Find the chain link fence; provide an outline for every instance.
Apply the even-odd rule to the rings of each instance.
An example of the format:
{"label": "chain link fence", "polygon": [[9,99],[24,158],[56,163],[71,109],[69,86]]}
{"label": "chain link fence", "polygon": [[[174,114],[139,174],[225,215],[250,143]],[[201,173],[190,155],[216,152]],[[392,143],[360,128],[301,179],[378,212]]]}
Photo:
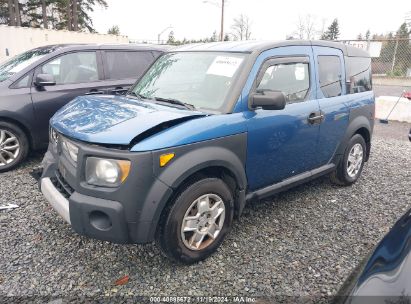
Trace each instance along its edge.
{"label": "chain link fence", "polygon": [[374,91],[376,92],[376,96],[384,95],[395,96],[399,96],[404,90],[411,91],[411,39],[405,38],[395,38],[391,39],[354,40],[342,40],[340,42],[367,50],[370,54],[372,58],[372,70]]}

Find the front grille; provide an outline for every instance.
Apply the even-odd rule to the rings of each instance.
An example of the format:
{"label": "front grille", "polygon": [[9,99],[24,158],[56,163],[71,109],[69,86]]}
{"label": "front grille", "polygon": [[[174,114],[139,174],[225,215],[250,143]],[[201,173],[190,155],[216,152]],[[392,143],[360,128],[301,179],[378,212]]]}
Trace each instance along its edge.
{"label": "front grille", "polygon": [[65,180],[58,170],[55,171],[55,176],[51,178],[51,180],[53,184],[56,188],[64,197],[68,199],[74,191],[74,190]]}

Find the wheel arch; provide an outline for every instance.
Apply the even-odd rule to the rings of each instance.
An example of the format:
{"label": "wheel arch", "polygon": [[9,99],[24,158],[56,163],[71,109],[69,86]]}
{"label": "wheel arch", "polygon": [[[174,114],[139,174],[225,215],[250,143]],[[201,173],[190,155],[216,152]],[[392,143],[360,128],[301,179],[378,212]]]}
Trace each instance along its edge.
{"label": "wheel arch", "polygon": [[[246,144],[246,136],[241,134],[224,138],[177,148],[173,148],[161,151],[157,151],[153,153],[153,163],[158,163],[158,157],[162,154],[173,151],[177,156],[172,161],[163,168],[154,166],[154,174],[157,178],[157,181],[164,185],[169,190],[164,192],[159,200],[156,200],[155,206],[147,204],[142,212],[146,220],[150,219],[151,223],[151,227],[150,236],[154,237],[155,232],[163,213],[182,189],[197,179],[208,177],[214,177],[221,178],[232,191],[234,202],[234,211],[237,218],[241,213],[245,204],[245,190],[247,187],[247,180],[245,170]],[[156,189],[152,188],[148,196],[153,198]]]}
{"label": "wheel arch", "polygon": [[[225,182],[232,192],[234,199],[235,212],[238,216],[244,207],[245,199],[245,190],[247,186],[247,179],[244,166],[244,161],[239,158],[235,153],[223,147],[204,147],[189,152],[181,157],[168,168],[158,176],[158,179],[172,189],[173,193],[177,193],[194,180],[210,177],[214,177],[219,178]],[[166,202],[172,201],[172,196]]]}
{"label": "wheel arch", "polygon": [[371,134],[369,130],[365,127],[359,127],[361,128],[357,129],[353,135],[357,134],[361,135],[364,139],[366,144],[366,156],[365,161],[368,161],[370,155],[371,141]]}
{"label": "wheel arch", "polygon": [[348,126],[342,141],[337,149],[335,157],[339,158],[343,155],[347,145],[350,139],[356,134],[362,135],[366,143],[366,148],[367,148],[365,161],[368,161],[370,153],[373,124],[367,117],[363,116],[358,116],[351,120]]}
{"label": "wheel arch", "polygon": [[0,123],[1,121],[16,125],[18,127],[23,131],[27,138],[29,143],[29,150],[33,148],[35,143],[34,142],[33,137],[30,131],[29,130],[28,126],[24,123],[17,119],[4,116],[0,116]]}

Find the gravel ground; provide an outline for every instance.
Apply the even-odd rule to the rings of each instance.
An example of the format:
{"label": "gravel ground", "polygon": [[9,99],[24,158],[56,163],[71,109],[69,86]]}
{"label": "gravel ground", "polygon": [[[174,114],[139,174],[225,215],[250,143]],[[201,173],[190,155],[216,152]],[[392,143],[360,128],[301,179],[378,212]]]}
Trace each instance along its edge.
{"label": "gravel ground", "polygon": [[[0,203],[15,203],[19,205],[18,209],[0,212],[0,296],[30,296],[37,295],[59,297],[69,296],[158,295],[186,295],[299,296],[327,297],[336,293],[350,273],[396,221],[410,207],[411,153],[411,143],[402,139],[389,138],[377,127],[370,162],[365,166],[361,180],[351,187],[343,188],[330,184],[328,178],[322,178],[271,198],[262,202],[247,206],[240,221],[236,221],[233,230],[216,254],[204,262],[190,266],[175,265],[162,257],[155,245],[117,245],[76,235],[51,208],[42,197],[34,179],[28,174],[41,161],[41,155],[34,155],[21,169],[0,175]],[[129,275],[129,282],[122,286],[115,286],[114,282],[125,275]],[[383,128],[396,128],[396,124],[391,124]]]}

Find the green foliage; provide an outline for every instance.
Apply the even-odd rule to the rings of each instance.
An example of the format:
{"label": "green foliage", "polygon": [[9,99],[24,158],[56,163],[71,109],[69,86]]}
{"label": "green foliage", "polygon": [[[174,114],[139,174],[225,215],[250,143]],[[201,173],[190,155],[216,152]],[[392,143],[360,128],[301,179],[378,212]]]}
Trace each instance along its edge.
{"label": "green foliage", "polygon": [[174,35],[174,31],[170,31],[169,34],[167,42],[167,44],[172,44],[170,45],[176,44],[176,41]]}
{"label": "green foliage", "polygon": [[323,40],[337,40],[340,34],[338,20],[336,19],[335,18],[329,27],[328,27],[327,31],[324,32],[321,38]]}
{"label": "green foliage", "polygon": [[113,35],[118,35],[116,36],[120,35],[120,30],[118,25],[115,25],[113,26],[109,29],[107,33]]}
{"label": "green foliage", "polygon": [[215,42],[218,41],[217,33],[218,32],[214,31],[212,36],[210,40],[211,42]]}
{"label": "green foliage", "polygon": [[395,37],[391,32],[387,35],[381,35],[375,38],[384,39],[379,59],[377,60],[391,65],[391,69],[387,74],[387,75],[392,77],[405,76],[407,69],[410,68],[411,56],[410,33],[405,22],[399,28],[395,34]]}
{"label": "green foliage", "polygon": [[[94,7],[98,5],[107,8],[107,4],[106,0],[29,0],[20,2],[20,11],[22,26],[35,27],[45,27],[58,30],[65,29],[72,30],[77,27],[79,31],[84,31],[95,32],[91,18],[90,13],[94,11]],[[8,0],[0,0],[0,24],[9,24],[8,7]],[[45,11],[42,8],[43,1],[45,5]],[[46,25],[44,24],[44,20],[46,20]]]}
{"label": "green foliage", "polygon": [[0,24],[8,24],[9,20],[8,9],[8,4],[7,0],[0,0]]}
{"label": "green foliage", "polygon": [[[219,41],[219,39],[216,31],[214,31],[211,37],[201,38],[203,39],[193,39],[189,40],[185,38],[182,40],[177,40],[174,35],[174,33],[172,30],[169,34],[168,40],[167,40],[166,44],[175,45],[180,45],[196,43],[202,43],[215,42]],[[224,41],[229,41],[230,39],[229,35],[227,33],[224,37]]]}

